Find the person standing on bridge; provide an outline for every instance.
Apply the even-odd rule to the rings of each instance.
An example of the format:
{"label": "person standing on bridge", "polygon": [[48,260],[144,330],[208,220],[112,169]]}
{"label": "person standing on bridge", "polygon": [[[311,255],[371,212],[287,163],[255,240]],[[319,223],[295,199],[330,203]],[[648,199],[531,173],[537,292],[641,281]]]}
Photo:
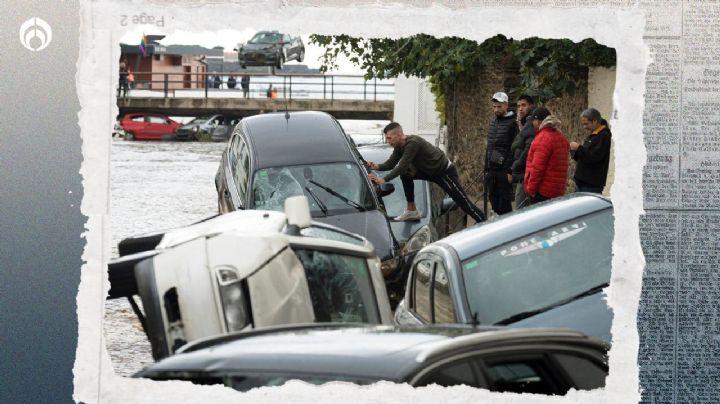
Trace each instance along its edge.
{"label": "person standing on bridge", "polygon": [[243,93],[244,98],[248,99],[249,97],[250,78],[248,74],[244,74],[241,79],[241,86]]}
{"label": "person standing on bridge", "polygon": [[394,149],[388,160],[380,164],[372,162],[367,162],[367,167],[373,170],[390,171],[382,179],[374,174],[369,174],[371,182],[380,185],[400,175],[407,204],[406,211],[393,220],[400,221],[419,220],[421,216],[416,207],[414,199],[414,178],[433,182],[439,185],[455,202],[462,210],[477,222],[481,222],[486,220],[485,214],[474,204],[470,200],[461,186],[456,168],[442,150],[434,146],[418,135],[405,135],[400,124],[392,122],[383,129],[387,141]]}

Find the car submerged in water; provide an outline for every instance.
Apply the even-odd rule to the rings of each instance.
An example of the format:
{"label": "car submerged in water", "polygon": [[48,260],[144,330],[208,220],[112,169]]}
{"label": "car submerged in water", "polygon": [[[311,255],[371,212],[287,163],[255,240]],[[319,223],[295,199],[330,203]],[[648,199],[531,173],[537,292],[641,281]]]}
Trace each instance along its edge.
{"label": "car submerged in water", "polygon": [[[286,199],[286,212],[251,210],[220,215],[183,228],[123,240],[119,246],[121,257],[108,264],[110,284],[108,299],[128,298],[148,337],[155,360],[169,356],[185,344],[203,338],[280,324],[319,322],[339,322],[391,324],[392,316],[378,259],[371,244],[365,239],[332,226],[311,221],[307,199],[301,196]],[[135,294],[140,296],[144,314],[134,300]]]}
{"label": "car submerged in water", "polygon": [[395,312],[396,323],[407,325],[442,323],[457,323],[522,327],[557,327],[575,329],[610,343],[613,314],[602,292],[610,283],[614,226],[613,206],[610,200],[595,194],[574,193],[564,197],[552,199],[474,226],[431,244],[419,251],[414,259],[404,299]]}

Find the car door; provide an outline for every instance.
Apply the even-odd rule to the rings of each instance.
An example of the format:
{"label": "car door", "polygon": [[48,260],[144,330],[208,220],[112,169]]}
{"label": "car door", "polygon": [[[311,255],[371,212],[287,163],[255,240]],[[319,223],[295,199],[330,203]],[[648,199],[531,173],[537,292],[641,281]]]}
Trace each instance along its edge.
{"label": "car door", "polygon": [[445,264],[441,258],[435,254],[423,253],[417,257],[413,264],[410,284],[411,290],[409,302],[406,302],[407,308],[400,322],[405,324],[457,323],[457,311],[453,300],[454,293]]}
{"label": "car door", "polygon": [[145,132],[147,133],[148,137],[154,140],[160,140],[165,135],[173,132],[165,117],[154,115],[147,115],[145,120],[146,124]]}

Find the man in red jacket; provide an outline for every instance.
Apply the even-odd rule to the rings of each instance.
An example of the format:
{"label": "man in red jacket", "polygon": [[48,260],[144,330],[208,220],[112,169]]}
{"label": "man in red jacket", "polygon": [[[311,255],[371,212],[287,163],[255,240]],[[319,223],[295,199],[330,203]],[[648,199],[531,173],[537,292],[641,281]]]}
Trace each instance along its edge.
{"label": "man in red jacket", "polygon": [[528,154],[524,182],[525,191],[530,197],[530,202],[535,203],[564,195],[566,191],[570,145],[564,134],[559,131],[561,122],[544,107],[539,107],[533,114],[533,125],[538,129]]}

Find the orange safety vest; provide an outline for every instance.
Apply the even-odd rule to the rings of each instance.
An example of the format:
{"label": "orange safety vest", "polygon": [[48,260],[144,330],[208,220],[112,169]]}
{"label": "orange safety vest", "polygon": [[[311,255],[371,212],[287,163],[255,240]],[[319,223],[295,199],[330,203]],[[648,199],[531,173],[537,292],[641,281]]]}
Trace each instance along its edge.
{"label": "orange safety vest", "polygon": [[273,99],[277,99],[278,97],[278,92],[276,88],[273,88],[271,94],[271,98]]}

